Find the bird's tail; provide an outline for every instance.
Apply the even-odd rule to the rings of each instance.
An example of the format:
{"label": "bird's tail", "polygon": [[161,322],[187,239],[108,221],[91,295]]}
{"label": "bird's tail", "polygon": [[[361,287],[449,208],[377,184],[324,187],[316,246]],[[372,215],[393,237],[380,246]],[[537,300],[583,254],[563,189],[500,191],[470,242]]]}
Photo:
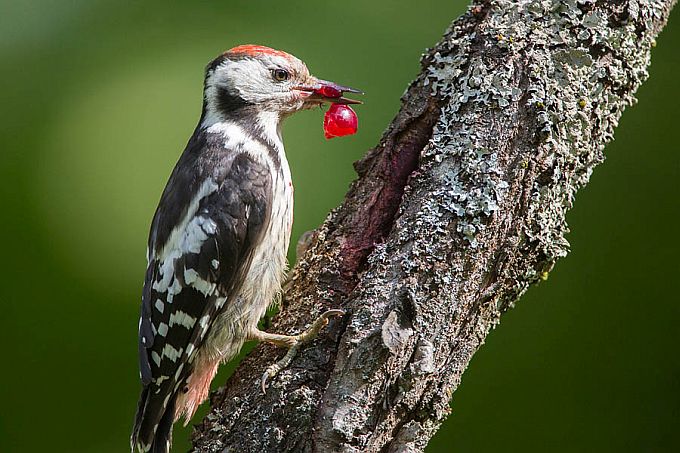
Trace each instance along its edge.
{"label": "bird's tail", "polygon": [[133,430],[130,441],[132,453],[169,453],[172,440],[172,429],[174,421],[176,393],[171,394],[166,403],[167,393],[163,392],[156,393],[151,391],[151,386],[145,386],[140,396]]}

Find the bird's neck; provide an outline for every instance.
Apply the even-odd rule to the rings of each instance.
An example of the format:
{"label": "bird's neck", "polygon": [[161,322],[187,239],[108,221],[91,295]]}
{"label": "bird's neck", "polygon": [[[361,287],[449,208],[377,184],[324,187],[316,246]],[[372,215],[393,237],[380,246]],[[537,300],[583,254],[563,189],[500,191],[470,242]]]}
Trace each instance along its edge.
{"label": "bird's neck", "polygon": [[285,116],[281,112],[267,109],[260,105],[255,104],[244,99],[239,92],[224,86],[217,86],[213,84],[206,84],[204,91],[204,102],[202,108],[202,113],[199,127],[203,129],[221,130],[240,128],[245,136],[257,140],[261,140],[271,144],[275,151],[283,157],[283,145],[281,131],[281,123]]}
{"label": "bird's neck", "polygon": [[222,129],[230,125],[234,125],[242,128],[244,132],[255,137],[260,137],[264,138],[283,149],[281,130],[281,125],[284,118],[279,112],[253,109],[243,110],[232,112],[223,112],[210,108],[204,109],[198,126],[202,129]]}
{"label": "bird's neck", "polygon": [[279,112],[261,111],[255,115],[255,117],[251,127],[256,130],[259,130],[265,138],[273,143],[277,148],[279,152],[283,152],[283,144],[281,130],[282,121],[283,119]]}
{"label": "bird's neck", "polygon": [[234,149],[245,146],[248,151],[252,153],[258,150],[265,152],[278,169],[283,164],[287,165],[281,133],[281,125],[282,119],[280,115],[274,112],[260,111],[252,114],[235,117],[227,115],[215,115],[207,114],[203,116],[199,127],[208,133],[222,135],[225,148]]}

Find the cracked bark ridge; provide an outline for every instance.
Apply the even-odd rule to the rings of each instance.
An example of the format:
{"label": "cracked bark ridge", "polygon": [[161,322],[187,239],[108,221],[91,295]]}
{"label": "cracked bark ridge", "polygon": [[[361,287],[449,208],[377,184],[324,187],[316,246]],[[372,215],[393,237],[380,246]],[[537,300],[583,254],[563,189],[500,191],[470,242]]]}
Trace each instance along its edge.
{"label": "cracked bark ridge", "polygon": [[193,434],[194,451],[205,452],[413,452],[422,451],[449,412],[449,402],[472,356],[504,313],[530,285],[544,279],[557,260],[568,252],[566,214],[578,189],[586,184],[594,167],[605,159],[603,152],[625,107],[635,102],[634,93],[647,76],[651,49],[675,2],[671,0],[566,0],[478,1],[447,30],[441,41],[422,58],[422,71],[402,97],[402,108],[377,145],[356,166],[358,175],[341,206],[333,211],[315,234],[286,286],[282,310],[270,330],[278,332],[300,332],[325,309],[343,307],[349,314],[332,322],[319,339],[302,350],[291,366],[273,379],[266,394],[259,392],[259,376],[284,352],[263,344],[248,356],[225,386],[211,396],[212,409]]}

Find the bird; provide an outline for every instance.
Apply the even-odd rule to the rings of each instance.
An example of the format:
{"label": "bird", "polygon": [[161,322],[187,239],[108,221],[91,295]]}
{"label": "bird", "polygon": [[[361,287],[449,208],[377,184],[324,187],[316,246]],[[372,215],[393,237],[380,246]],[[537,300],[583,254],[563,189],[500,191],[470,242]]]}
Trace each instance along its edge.
{"label": "bird", "polygon": [[280,292],[287,268],[287,255],[293,218],[293,185],[281,135],[282,121],[296,112],[329,103],[358,105],[361,101],[344,97],[345,92],[363,94],[358,90],[314,77],[301,60],[286,52],[259,45],[249,44],[234,47],[213,59],[205,69],[202,111],[197,125],[168,180],[151,223],[138,331],[139,364],[142,387],[130,440],[131,452],[167,453],[171,449],[173,424],[182,417],[188,423],[199,405],[207,398],[210,386],[219,366],[237,355],[245,341],[258,340],[289,348],[285,356],[267,369],[262,378],[262,386],[291,361],[300,345],[314,338],[332,317],[344,314],[338,309],[325,311],[303,334],[281,335],[258,330],[258,323]]}

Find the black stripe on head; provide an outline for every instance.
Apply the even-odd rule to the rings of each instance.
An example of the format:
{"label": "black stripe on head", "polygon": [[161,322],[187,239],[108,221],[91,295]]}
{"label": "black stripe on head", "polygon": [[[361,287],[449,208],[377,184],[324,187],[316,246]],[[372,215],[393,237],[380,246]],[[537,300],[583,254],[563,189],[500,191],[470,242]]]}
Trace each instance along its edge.
{"label": "black stripe on head", "polygon": [[249,59],[257,59],[257,56],[244,53],[234,53],[226,52],[213,59],[206,67],[206,78],[210,72],[215,70],[223,63],[227,60],[234,61],[234,62]]}
{"label": "black stripe on head", "polygon": [[224,54],[222,54],[210,62],[206,67],[205,75],[207,76],[218,67],[225,61],[229,58]]}
{"label": "black stripe on head", "polygon": [[228,115],[235,114],[239,117],[239,113],[248,107],[253,105],[252,103],[247,101],[238,94],[231,91],[225,87],[218,87],[217,92],[217,103],[216,108],[222,113]]}
{"label": "black stripe on head", "polygon": [[[217,95],[215,108],[224,115],[233,119],[237,119],[247,115],[248,111],[253,104],[245,100],[238,92],[230,91],[227,87],[219,86],[217,89]],[[206,68],[204,86],[209,76],[221,65],[228,60],[234,61],[233,55],[224,54],[219,56],[209,63]],[[204,104],[204,115],[206,106]]]}

